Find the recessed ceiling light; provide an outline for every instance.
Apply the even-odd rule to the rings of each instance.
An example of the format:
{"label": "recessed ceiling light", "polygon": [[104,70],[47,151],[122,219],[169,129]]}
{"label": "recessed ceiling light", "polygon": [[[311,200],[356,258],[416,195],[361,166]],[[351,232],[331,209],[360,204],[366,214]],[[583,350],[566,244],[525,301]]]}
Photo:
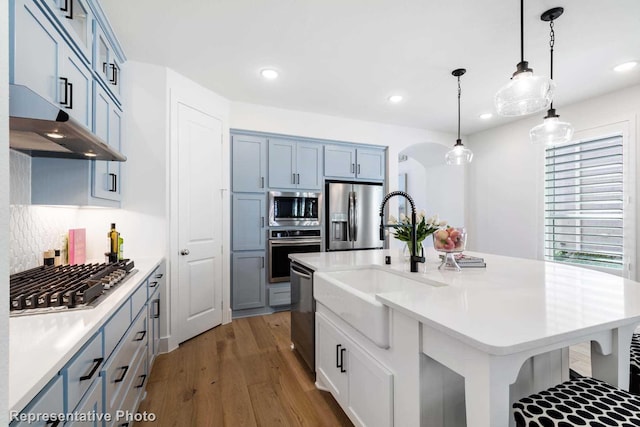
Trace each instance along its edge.
{"label": "recessed ceiling light", "polygon": [[493,114],[491,113],[483,113],[482,115],[481,113],[479,117],[484,120],[488,120],[488,119],[492,118]]}
{"label": "recessed ceiling light", "polygon": [[266,79],[272,80],[277,78],[278,77],[278,73],[276,70],[272,69],[265,69],[261,70],[261,75]]}
{"label": "recessed ceiling light", "polygon": [[619,72],[624,72],[628,71],[632,69],[638,65],[638,61],[631,61],[629,62],[623,63],[618,65],[614,67],[614,71]]}
{"label": "recessed ceiling light", "polygon": [[402,101],[403,100],[403,96],[399,95],[392,95],[388,97],[388,101],[392,103],[398,103]]}
{"label": "recessed ceiling light", "polygon": [[45,135],[50,138],[56,139],[60,139],[64,138],[64,135],[59,133],[55,133],[51,132],[53,133],[46,133]]}

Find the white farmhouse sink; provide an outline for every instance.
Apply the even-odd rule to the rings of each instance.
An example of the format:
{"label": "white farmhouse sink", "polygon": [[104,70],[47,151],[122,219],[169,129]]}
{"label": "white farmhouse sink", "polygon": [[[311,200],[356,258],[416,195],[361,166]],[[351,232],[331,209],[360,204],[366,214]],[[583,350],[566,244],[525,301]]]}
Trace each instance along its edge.
{"label": "white farmhouse sink", "polygon": [[335,313],[341,318],[382,348],[389,348],[389,308],[376,300],[375,295],[381,293],[416,289],[414,287],[437,286],[437,284],[427,283],[409,278],[397,273],[373,267],[368,268],[329,272],[322,272],[314,274],[314,298]]}

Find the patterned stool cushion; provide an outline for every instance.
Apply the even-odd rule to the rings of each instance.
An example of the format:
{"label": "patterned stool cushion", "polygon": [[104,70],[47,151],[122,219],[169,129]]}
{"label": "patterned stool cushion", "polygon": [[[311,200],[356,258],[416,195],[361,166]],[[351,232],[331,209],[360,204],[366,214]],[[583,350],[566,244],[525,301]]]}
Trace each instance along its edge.
{"label": "patterned stool cushion", "polygon": [[513,405],[516,423],[518,427],[563,427],[586,426],[594,427],[613,426],[627,427],[640,426],[640,398],[599,380],[587,377],[581,377],[566,382],[520,400]]}
{"label": "patterned stool cushion", "polygon": [[640,334],[633,334],[631,344],[630,350],[631,360],[631,367],[633,367],[640,371]]}
{"label": "patterned stool cushion", "polygon": [[634,394],[640,395],[640,334],[633,334],[630,350],[630,376],[629,391]]}

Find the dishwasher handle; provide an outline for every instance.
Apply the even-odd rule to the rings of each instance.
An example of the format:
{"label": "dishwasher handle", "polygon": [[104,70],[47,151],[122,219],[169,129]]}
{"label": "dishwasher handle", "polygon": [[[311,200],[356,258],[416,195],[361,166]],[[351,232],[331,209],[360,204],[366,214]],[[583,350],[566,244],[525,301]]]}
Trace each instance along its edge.
{"label": "dishwasher handle", "polygon": [[299,276],[306,279],[311,280],[311,274],[309,274],[294,267],[293,263],[291,266],[291,270]]}

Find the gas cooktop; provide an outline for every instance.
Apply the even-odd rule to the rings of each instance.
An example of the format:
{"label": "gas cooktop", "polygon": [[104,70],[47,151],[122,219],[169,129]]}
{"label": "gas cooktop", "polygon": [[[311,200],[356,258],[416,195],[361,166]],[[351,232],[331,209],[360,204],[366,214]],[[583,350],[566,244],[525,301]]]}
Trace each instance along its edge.
{"label": "gas cooktop", "polygon": [[10,276],[10,315],[14,316],[53,312],[57,312],[65,310],[93,308],[107,296],[107,292],[119,284],[135,271],[133,261],[127,259],[115,263],[67,265],[57,266],[42,266],[19,273]]}

